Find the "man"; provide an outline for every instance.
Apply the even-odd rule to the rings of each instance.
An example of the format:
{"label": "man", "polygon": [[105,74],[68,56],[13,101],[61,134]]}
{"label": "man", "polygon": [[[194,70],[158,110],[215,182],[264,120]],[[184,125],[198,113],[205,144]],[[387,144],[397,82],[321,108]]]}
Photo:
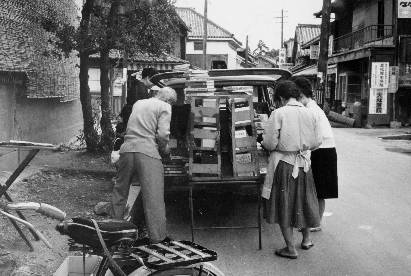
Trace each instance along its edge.
{"label": "man", "polygon": [[132,177],[136,173],[141,188],[140,192],[131,210],[131,221],[141,228],[145,218],[149,237],[152,243],[163,241],[166,237],[166,224],[164,194],[164,174],[161,156],[167,155],[169,152],[168,144],[169,140],[171,116],[171,105],[177,100],[176,92],[172,89],[167,87],[159,89],[152,98],[140,100],[135,103],[128,122],[126,134],[124,138],[124,142],[120,149],[120,158],[118,162],[118,175],[117,180],[113,189],[112,201],[113,217],[119,219],[123,219]]}
{"label": "man", "polygon": [[[324,112],[312,98],[313,94],[311,84],[308,79],[302,77],[298,77],[293,80],[300,90],[300,102],[308,108],[314,115],[316,119],[316,124],[322,137],[322,143],[318,149],[314,150],[311,154],[312,168],[319,206],[320,218],[322,220],[325,208],[325,199],[338,198],[338,187],[337,164],[337,155],[334,138],[331,126]],[[321,227],[311,228],[311,232],[320,231]]]}
{"label": "man", "polygon": [[142,72],[142,80],[140,81],[134,80],[136,81],[129,91],[127,96],[126,103],[123,107],[119,115],[121,121],[117,124],[116,129],[116,139],[114,145],[114,150],[118,151],[123,142],[123,137],[126,130],[128,121],[131,114],[134,103],[138,100],[150,98],[152,94],[156,92],[159,88],[153,84],[150,80],[152,76],[158,73],[154,68],[144,68]]}
{"label": "man", "polygon": [[153,84],[150,80],[150,78],[158,73],[156,69],[149,67],[143,69],[141,75],[141,80],[135,80],[128,94],[128,97],[134,99],[134,102],[141,99],[146,99],[151,97],[151,90],[158,90],[159,88]]}

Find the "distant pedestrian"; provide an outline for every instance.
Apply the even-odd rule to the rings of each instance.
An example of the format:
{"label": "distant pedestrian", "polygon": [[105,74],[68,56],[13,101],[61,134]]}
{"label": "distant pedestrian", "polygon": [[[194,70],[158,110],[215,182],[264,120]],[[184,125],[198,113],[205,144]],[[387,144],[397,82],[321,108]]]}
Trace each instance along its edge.
{"label": "distant pedestrian", "polygon": [[[294,81],[300,90],[300,102],[304,104],[314,115],[316,119],[316,124],[322,137],[322,143],[318,149],[312,151],[311,156],[312,168],[317,194],[319,205],[320,219],[322,220],[325,209],[325,199],[338,198],[338,186],[337,163],[337,153],[336,151],[334,137],[331,126],[324,112],[312,98],[313,96],[312,88],[310,82],[305,78],[299,77],[294,79]],[[311,229],[311,231],[321,231],[320,227]]]}
{"label": "distant pedestrian", "polygon": [[278,223],[287,246],[274,252],[279,256],[294,259],[298,257],[293,238],[293,228],[303,228],[301,248],[308,250],[313,246],[310,236],[309,228],[319,226],[320,221],[317,198],[310,163],[309,151],[320,145],[321,139],[317,132],[313,114],[298,101],[299,91],[296,85],[290,81],[283,81],[277,84],[274,95],[279,96],[283,106],[274,110],[264,129],[262,145],[265,149],[271,152],[266,179],[263,190],[263,197],[268,199],[266,219],[268,223]]}

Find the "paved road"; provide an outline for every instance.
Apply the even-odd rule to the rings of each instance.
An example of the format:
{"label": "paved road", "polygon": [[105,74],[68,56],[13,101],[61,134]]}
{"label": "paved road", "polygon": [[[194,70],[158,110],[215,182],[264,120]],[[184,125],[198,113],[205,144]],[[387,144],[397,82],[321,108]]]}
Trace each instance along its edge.
{"label": "paved road", "polygon": [[[382,141],[376,137],[389,134],[391,130],[335,129],[339,165],[340,199],[327,201],[326,206],[327,217],[323,220],[323,231],[313,235],[314,247],[308,252],[299,250],[299,258],[295,260],[288,260],[276,257],[273,253],[274,249],[284,246],[278,226],[264,224],[263,237],[263,250],[257,251],[257,232],[253,230],[234,230],[200,231],[196,233],[196,241],[216,250],[219,254],[219,260],[215,263],[228,275],[411,275],[411,141]],[[228,214],[217,223],[237,223],[247,221],[252,225],[255,213],[255,203],[248,201],[237,201],[234,208],[228,210]],[[176,204],[169,213],[169,228],[176,238],[189,238],[189,229],[181,224],[188,224],[185,208],[186,204]],[[213,223],[212,212],[198,221],[200,224]]]}

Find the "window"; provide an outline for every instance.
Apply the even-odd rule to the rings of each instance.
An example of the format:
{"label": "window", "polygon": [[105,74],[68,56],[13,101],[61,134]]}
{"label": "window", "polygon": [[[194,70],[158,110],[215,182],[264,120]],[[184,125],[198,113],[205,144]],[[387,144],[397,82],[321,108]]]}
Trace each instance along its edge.
{"label": "window", "polygon": [[202,51],[203,49],[203,43],[202,41],[200,42],[194,42],[194,50],[198,51]]}
{"label": "window", "polygon": [[385,21],[384,16],[385,11],[384,10],[384,0],[379,0],[378,3],[378,23],[377,36],[378,38],[383,37],[385,36],[384,32],[384,25]]}

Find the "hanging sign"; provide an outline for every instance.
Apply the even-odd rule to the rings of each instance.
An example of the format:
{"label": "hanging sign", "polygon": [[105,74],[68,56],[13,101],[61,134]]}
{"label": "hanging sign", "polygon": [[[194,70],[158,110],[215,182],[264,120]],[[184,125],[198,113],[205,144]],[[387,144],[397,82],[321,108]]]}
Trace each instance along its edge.
{"label": "hanging sign", "polygon": [[334,37],[335,36],[331,35],[329,37],[329,44],[328,55],[329,57],[333,55],[334,45]]}
{"label": "hanging sign", "polygon": [[400,1],[402,0],[398,1],[398,18],[411,18],[411,1]]}
{"label": "hanging sign", "polygon": [[286,63],[286,50],[285,48],[281,48],[279,52],[279,65],[282,65]]}
{"label": "hanging sign", "polygon": [[383,88],[387,89],[389,85],[389,63],[387,62],[373,62],[372,64],[371,79],[371,88]]}
{"label": "hanging sign", "polygon": [[389,86],[388,93],[396,93],[398,89],[399,79],[399,66],[392,66],[390,67],[390,71]]}
{"label": "hanging sign", "polygon": [[320,49],[319,45],[310,45],[310,59],[314,60],[318,60],[319,58],[319,53]]}
{"label": "hanging sign", "polygon": [[387,97],[388,89],[380,88],[372,88],[371,90],[370,88],[369,108],[369,114],[387,114]]}

